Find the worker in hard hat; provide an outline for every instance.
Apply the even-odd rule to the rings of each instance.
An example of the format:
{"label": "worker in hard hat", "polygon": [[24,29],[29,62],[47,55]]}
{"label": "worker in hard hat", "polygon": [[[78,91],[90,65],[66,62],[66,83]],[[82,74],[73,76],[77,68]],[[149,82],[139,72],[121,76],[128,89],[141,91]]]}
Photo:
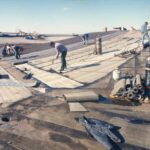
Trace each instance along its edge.
{"label": "worker in hard hat", "polygon": [[150,46],[150,38],[148,32],[149,31],[148,26],[148,22],[145,22],[141,27],[142,41],[141,41],[143,48],[144,46],[144,44],[145,36],[148,40]]}

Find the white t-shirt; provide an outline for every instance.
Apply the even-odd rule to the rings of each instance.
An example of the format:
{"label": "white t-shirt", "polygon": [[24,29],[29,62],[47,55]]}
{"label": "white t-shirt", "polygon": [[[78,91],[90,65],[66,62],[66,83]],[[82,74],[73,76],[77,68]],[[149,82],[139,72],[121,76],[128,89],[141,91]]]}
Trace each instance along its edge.
{"label": "white t-shirt", "polygon": [[65,51],[67,51],[67,49],[63,44],[59,43],[55,43],[55,49],[61,53]]}

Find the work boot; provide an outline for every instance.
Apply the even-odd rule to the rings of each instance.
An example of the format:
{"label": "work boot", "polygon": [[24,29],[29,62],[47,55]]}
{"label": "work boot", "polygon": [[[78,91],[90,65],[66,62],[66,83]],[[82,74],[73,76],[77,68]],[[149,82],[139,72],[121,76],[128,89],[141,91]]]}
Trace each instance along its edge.
{"label": "work boot", "polygon": [[60,68],[59,73],[62,73],[63,71],[63,69],[61,69]]}

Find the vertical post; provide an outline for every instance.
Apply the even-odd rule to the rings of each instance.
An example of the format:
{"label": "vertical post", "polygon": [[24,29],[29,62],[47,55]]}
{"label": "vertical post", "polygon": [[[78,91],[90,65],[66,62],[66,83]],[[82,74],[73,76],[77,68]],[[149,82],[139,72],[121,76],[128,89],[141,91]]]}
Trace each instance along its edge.
{"label": "vertical post", "polygon": [[96,40],[96,54],[100,54],[101,56],[102,52],[102,39],[99,37],[97,37]]}
{"label": "vertical post", "polygon": [[134,61],[133,59],[134,63],[133,67],[134,65],[134,76],[136,76],[136,64],[137,58],[135,54],[134,56]]}

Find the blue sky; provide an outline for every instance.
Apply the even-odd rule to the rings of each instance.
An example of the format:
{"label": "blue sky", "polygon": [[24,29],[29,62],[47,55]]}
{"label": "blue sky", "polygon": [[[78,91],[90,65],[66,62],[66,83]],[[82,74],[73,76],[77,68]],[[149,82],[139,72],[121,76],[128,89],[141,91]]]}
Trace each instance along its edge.
{"label": "blue sky", "polygon": [[27,32],[33,32],[35,31],[41,33],[80,33],[98,31],[102,30],[106,25],[110,29],[116,26],[123,26],[127,27],[134,26],[139,28],[144,21],[148,20],[148,16],[150,16],[150,0],[0,0],[0,31],[9,31],[14,32],[19,29],[23,30]]}

